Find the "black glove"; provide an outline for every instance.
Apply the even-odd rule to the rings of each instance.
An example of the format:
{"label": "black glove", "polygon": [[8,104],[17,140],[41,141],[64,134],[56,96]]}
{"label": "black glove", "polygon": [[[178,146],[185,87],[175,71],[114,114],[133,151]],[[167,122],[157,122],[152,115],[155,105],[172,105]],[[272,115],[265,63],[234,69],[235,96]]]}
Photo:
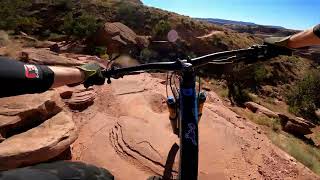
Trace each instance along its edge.
{"label": "black glove", "polygon": [[289,40],[291,36],[287,36],[289,37],[272,37],[264,39],[264,45],[267,45],[268,49],[268,54],[267,52],[268,57],[266,58],[270,58],[275,57],[279,55],[286,55],[291,56],[293,51],[289,48],[287,47],[288,43]]}
{"label": "black glove", "polygon": [[103,85],[105,82],[105,78],[102,73],[102,70],[105,69],[98,64],[96,63],[89,63],[81,66],[76,67],[79,69],[84,73],[85,77],[85,79],[83,83],[85,88],[87,88],[93,85]]}
{"label": "black glove", "polygon": [[286,36],[288,37],[272,37],[264,39],[264,43],[270,45],[278,46],[280,47],[284,47],[289,48],[287,47],[288,43],[288,42],[291,36]]}

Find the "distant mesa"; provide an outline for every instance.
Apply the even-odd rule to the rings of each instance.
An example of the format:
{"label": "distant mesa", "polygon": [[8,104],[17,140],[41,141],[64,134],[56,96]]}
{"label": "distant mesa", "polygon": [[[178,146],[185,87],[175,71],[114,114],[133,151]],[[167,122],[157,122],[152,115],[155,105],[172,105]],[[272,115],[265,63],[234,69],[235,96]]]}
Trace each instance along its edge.
{"label": "distant mesa", "polygon": [[273,28],[278,28],[285,29],[285,28],[281,26],[265,25],[261,25],[254,23],[250,22],[246,22],[240,21],[229,20],[214,18],[195,18],[195,19],[209,22],[214,24],[223,25],[234,25],[251,26],[263,26]]}

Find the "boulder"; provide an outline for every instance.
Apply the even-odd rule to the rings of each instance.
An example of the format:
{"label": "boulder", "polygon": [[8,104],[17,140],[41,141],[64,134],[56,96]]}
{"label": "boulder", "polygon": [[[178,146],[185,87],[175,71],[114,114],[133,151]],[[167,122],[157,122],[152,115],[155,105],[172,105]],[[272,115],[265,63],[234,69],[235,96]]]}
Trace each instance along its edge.
{"label": "boulder", "polygon": [[51,41],[39,41],[37,42],[35,47],[38,48],[49,48],[54,45],[58,43]]}
{"label": "boulder", "polygon": [[68,107],[72,110],[75,110],[82,111],[86,109],[94,103],[94,100],[96,96],[96,94],[93,89],[94,88],[85,89],[81,84],[76,90],[72,90],[64,88],[61,89],[60,96]]}
{"label": "boulder", "polygon": [[314,132],[311,134],[306,135],[307,138],[311,140],[316,147],[320,148],[320,138],[319,134],[320,130],[320,126],[317,126],[317,127],[310,129]]}
{"label": "boulder", "polygon": [[258,104],[253,102],[246,102],[245,105],[248,109],[255,113],[261,113],[271,118],[277,118],[278,116],[278,114]]}
{"label": "boulder", "polygon": [[41,94],[31,94],[12,97],[2,98],[0,100],[0,170],[9,169],[32,164],[47,161],[57,156],[64,151],[69,148],[70,144],[74,142],[77,137],[77,130],[70,115],[62,111],[63,103],[56,91],[48,91]]}
{"label": "boulder", "polygon": [[86,52],[86,44],[90,42],[78,41],[74,41],[72,42],[62,42],[58,43],[60,51],[61,52],[70,53],[81,54],[85,52]]}
{"label": "boulder", "polygon": [[57,44],[53,44],[53,45],[49,47],[50,51],[57,53],[60,53],[60,48],[58,44],[56,43]]}
{"label": "boulder", "polygon": [[82,65],[83,63],[71,58],[67,58],[66,56],[62,55],[60,55],[47,49],[42,49],[29,48],[22,50],[20,59],[25,62],[30,63],[46,65],[56,65],[69,66],[73,66]]}
{"label": "boulder", "polygon": [[24,95],[12,97],[2,98],[0,100],[0,131],[3,137],[7,137],[15,134],[13,133],[19,131],[19,129],[32,126],[34,124],[40,123],[53,116],[62,110],[61,106],[57,104],[57,94],[53,91],[49,91],[41,94],[33,95]]}
{"label": "boulder", "polygon": [[312,123],[304,119],[299,117],[295,117],[293,118],[288,116],[284,114],[280,114],[280,112],[278,115],[281,121],[281,123],[283,130],[290,133],[295,135],[302,136],[313,133],[312,132],[312,128],[313,128],[317,127]]}
{"label": "boulder", "polygon": [[149,43],[148,38],[142,36],[138,36],[134,31],[125,25],[119,22],[114,22],[116,23],[105,23],[105,25],[99,30],[98,30],[97,34],[94,38],[94,40],[95,44],[108,47],[107,48],[108,54],[119,53],[129,53],[137,48],[147,47]]}
{"label": "boulder", "polygon": [[77,138],[77,129],[70,115],[64,112],[61,112],[47,120],[42,124],[23,133],[14,136],[0,143],[0,170],[5,170],[38,163],[46,161],[51,159],[57,156],[66,150]]}

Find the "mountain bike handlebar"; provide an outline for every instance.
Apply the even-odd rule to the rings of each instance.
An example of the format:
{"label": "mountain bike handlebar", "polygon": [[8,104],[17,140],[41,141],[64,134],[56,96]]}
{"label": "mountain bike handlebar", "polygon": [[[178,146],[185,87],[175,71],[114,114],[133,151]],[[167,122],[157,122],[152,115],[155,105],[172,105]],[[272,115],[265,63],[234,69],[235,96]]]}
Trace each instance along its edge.
{"label": "mountain bike handlebar", "polygon": [[219,64],[237,62],[244,59],[251,61],[249,62],[254,62],[253,60],[266,58],[266,59],[274,57],[280,55],[291,55],[292,53],[291,49],[275,47],[268,45],[255,45],[245,49],[234,50],[219,52],[210,54],[192,59],[182,60],[178,60],[174,62],[163,62],[143,64],[141,65],[123,68],[117,69],[113,68],[103,71],[103,75],[108,79],[108,83],[111,83],[110,78],[118,78],[133,72],[151,70],[179,71],[185,70],[189,68],[195,68],[200,67],[207,64],[211,62],[216,63],[221,63]]}

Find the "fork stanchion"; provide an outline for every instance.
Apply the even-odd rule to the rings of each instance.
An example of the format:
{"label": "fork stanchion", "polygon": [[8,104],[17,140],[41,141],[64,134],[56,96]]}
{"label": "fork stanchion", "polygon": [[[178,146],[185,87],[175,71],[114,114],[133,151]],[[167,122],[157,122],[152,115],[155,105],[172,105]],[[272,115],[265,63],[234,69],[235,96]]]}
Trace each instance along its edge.
{"label": "fork stanchion", "polygon": [[202,112],[204,104],[207,98],[207,95],[205,91],[201,91],[198,95],[198,122],[199,124],[202,114]]}
{"label": "fork stanchion", "polygon": [[169,111],[169,117],[172,129],[174,133],[174,134],[178,135],[178,131],[177,118],[177,111],[175,98],[173,96],[169,96],[167,99],[167,104]]}

